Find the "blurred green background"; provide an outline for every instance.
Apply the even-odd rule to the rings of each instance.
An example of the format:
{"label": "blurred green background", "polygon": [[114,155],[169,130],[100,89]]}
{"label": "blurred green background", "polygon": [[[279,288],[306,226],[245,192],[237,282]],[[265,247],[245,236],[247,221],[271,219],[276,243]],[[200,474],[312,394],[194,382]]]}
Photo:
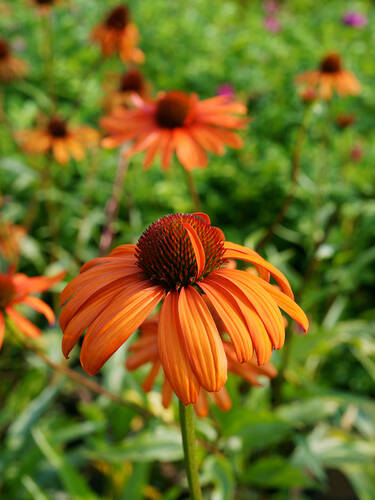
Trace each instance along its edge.
{"label": "blurred green background", "polygon": [[[140,45],[147,57],[142,69],[154,91],[176,89],[211,97],[222,83],[233,84],[238,98],[246,103],[253,122],[242,134],[246,145],[239,151],[228,150],[224,157],[211,157],[207,170],[193,171],[204,210],[229,240],[255,248],[276,216],[290,188],[291,162],[297,134],[306,111],[293,83],[296,74],[316,66],[327,51],[336,50],[362,83],[362,96],[314,103],[310,111],[296,194],[280,227],[260,253],[286,274],[312,324],[308,336],[303,336],[291,325],[293,337],[280,398],[274,403],[269,383],[254,389],[232,376],[228,384],[234,408],[226,414],[213,407],[209,417],[197,422],[200,439],[215,445],[216,453],[200,448],[199,460],[205,499],[375,499],[375,307],[373,297],[375,274],[375,94],[374,90],[375,6],[371,1],[284,0],[274,15],[281,26],[277,33],[266,30],[266,2],[247,0],[135,0],[127,2],[141,34]],[[97,380],[106,388],[152,409],[164,418],[145,420],[132,410],[91,393],[53,372],[8,334],[0,354],[0,499],[187,499],[177,418],[177,399],[170,410],[162,410],[158,389],[146,396],[140,386],[146,371],[127,373],[123,367],[126,345],[106,364]],[[5,200],[0,212],[5,221],[23,225],[33,200],[37,201],[37,213],[22,248],[18,270],[32,276],[67,268],[69,281],[78,271],[81,263],[96,256],[118,159],[118,152],[94,149],[83,162],[62,166],[22,154],[13,139],[14,130],[32,127],[40,113],[52,112],[47,69],[51,68],[59,112],[73,123],[98,127],[107,82],[125,67],[116,57],[102,60],[99,49],[90,40],[90,31],[118,1],[63,0],[52,10],[52,57],[46,65],[47,47],[45,21],[30,0],[1,1],[0,36],[9,41],[17,55],[30,63],[27,78],[2,86],[5,119],[0,124],[0,188]],[[141,168],[141,155],[132,159],[118,218],[116,244],[135,242],[148,223],[168,213],[193,211],[182,168],[176,163],[165,173],[157,162],[148,172]],[[44,329],[43,344],[51,358],[60,362],[61,332],[57,326]],[[369,23],[361,29],[344,25],[341,18],[348,9],[366,14]],[[49,201],[57,207],[55,220],[59,235],[52,240],[45,207]],[[355,114],[356,122],[345,129],[335,123],[339,114]],[[49,167],[54,186],[42,187],[39,169]],[[44,296],[55,306],[60,286]],[[272,362],[280,368],[284,351],[273,353]],[[80,372],[77,350],[70,364]],[[39,315],[34,320],[45,328]]]}

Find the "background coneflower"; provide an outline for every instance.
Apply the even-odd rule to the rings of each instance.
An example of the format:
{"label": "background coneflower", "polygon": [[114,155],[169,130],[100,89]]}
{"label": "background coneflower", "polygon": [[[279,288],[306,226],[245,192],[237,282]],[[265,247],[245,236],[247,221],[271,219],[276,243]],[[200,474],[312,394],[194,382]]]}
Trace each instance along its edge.
{"label": "background coneflower", "polygon": [[36,277],[30,278],[21,273],[15,274],[12,268],[7,274],[0,274],[0,348],[2,345],[4,336],[5,324],[5,318],[9,317],[21,332],[30,337],[36,337],[41,335],[41,330],[15,309],[20,305],[25,305],[43,314],[51,325],[55,321],[55,317],[51,308],[44,302],[38,298],[30,295],[34,293],[39,293],[50,289],[56,283],[64,277],[66,271],[64,271],[53,277]]}
{"label": "background coneflower", "polygon": [[27,63],[16,57],[12,54],[12,50],[10,44],[5,40],[0,38],[0,81],[9,82],[13,80],[18,78],[22,78],[26,73],[27,69]]}
{"label": "background coneflower", "polygon": [[221,155],[225,152],[225,145],[239,149],[242,145],[242,139],[232,131],[245,128],[248,120],[237,115],[246,115],[246,108],[242,103],[228,100],[227,96],[217,96],[210,99],[200,100],[196,94],[187,94],[176,90],[161,94],[155,100],[145,100],[138,96],[133,96],[133,103],[136,109],[117,109],[110,115],[102,118],[101,125],[109,135],[103,141],[103,147],[116,147],[127,141],[134,140],[134,144],[126,154],[130,156],[142,151],[146,152],[143,164],[145,168],[150,166],[159,152],[163,168],[169,168],[174,151],[179,161],[185,169],[191,170],[197,167],[204,168],[208,162],[206,151]]}
{"label": "background coneflower", "polygon": [[[227,378],[227,360],[222,339],[203,295],[222,321],[233,345],[238,363],[249,362],[255,353],[259,365],[269,362],[273,348],[280,349],[284,343],[285,327],[279,307],[307,329],[308,321],[305,314],[294,301],[290,285],[283,274],[253,251],[225,240],[222,230],[212,226],[206,213],[168,215],[153,223],[142,235],[136,245],[123,245],[113,250],[109,256],[92,260],[83,266],[79,275],[61,293],[61,304],[65,306],[60,317],[60,324],[63,331],[63,352],[66,357],[85,331],[81,353],[81,364],[89,374],[95,374],[107,360],[143,322],[158,304],[162,301],[157,338],[159,356],[166,376],[172,388],[184,405],[196,402],[201,388],[211,392],[220,391]],[[248,272],[223,267],[228,259],[239,259],[253,264],[259,273],[259,277]],[[278,283],[280,290],[268,282],[271,275]]]}
{"label": "background coneflower", "polygon": [[43,154],[51,152],[58,163],[64,165],[68,163],[71,155],[77,161],[82,161],[85,157],[85,148],[93,146],[99,142],[99,133],[91,127],[85,126],[72,126],[65,120],[57,116],[53,116],[42,126],[29,130],[24,130],[16,132],[16,138],[23,150],[28,153],[36,153]]}
{"label": "background coneflower", "polygon": [[110,75],[105,84],[105,88],[106,96],[103,103],[106,110],[110,113],[119,107],[129,107],[131,104],[131,97],[134,92],[142,97],[146,97],[149,91],[149,86],[140,70],[136,68],[132,68],[119,75]]}
{"label": "background coneflower", "polygon": [[117,52],[120,56],[123,62],[133,62],[138,64],[144,61],[144,54],[137,46],[139,39],[139,35],[138,30],[135,24],[130,21],[130,12],[128,7],[124,5],[119,5],[110,12],[102,23],[95,27],[92,33],[92,39],[100,44],[102,52],[104,56],[109,56]]}
{"label": "background coneflower", "polygon": [[321,62],[318,70],[312,70],[304,72],[296,77],[296,82],[310,86],[316,87],[320,97],[323,99],[330,99],[335,90],[340,96],[351,95],[356,95],[360,94],[361,88],[360,83],[352,72],[343,68],[341,58],[339,54],[333,52],[326,55]]}

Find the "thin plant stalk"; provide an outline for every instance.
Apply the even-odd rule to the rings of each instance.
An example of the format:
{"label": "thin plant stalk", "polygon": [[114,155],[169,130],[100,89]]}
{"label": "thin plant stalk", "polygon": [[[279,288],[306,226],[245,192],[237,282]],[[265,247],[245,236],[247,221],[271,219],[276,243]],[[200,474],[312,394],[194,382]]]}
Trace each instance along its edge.
{"label": "thin plant stalk", "polygon": [[110,248],[114,238],[116,221],[118,216],[124,182],[125,180],[129,165],[129,161],[125,154],[129,148],[129,144],[125,143],[120,149],[117,170],[112,189],[112,194],[106,205],[106,212],[107,216],[105,225],[101,235],[99,246],[99,252],[101,256],[106,255]]}
{"label": "thin plant stalk", "polygon": [[278,213],[264,236],[258,243],[255,249],[259,252],[270,240],[275,233],[277,229],[283,221],[290,205],[294,199],[297,188],[297,183],[300,170],[301,158],[303,145],[307,130],[307,125],[311,112],[312,106],[308,106],[306,110],[300,126],[298,132],[296,141],[292,157],[292,166],[290,184],[289,190],[284,200]]}
{"label": "thin plant stalk", "polygon": [[198,192],[195,183],[194,178],[192,172],[184,168],[185,173],[188,186],[190,194],[194,208],[196,211],[200,211],[201,204]]}
{"label": "thin plant stalk", "polygon": [[45,67],[47,88],[47,92],[51,102],[53,111],[56,107],[56,100],[55,89],[54,72],[53,49],[53,42],[52,11],[42,16],[42,21],[44,32],[44,41],[43,48],[45,63]]}
{"label": "thin plant stalk", "polygon": [[125,399],[109,391],[93,381],[71,369],[67,364],[57,363],[49,358],[36,344],[22,335],[11,321],[7,321],[7,325],[11,331],[15,334],[16,338],[53,370],[61,373],[80,385],[85,387],[92,392],[103,396],[111,400],[139,413],[146,419],[155,417],[154,415],[146,409],[134,402]]}
{"label": "thin plant stalk", "polygon": [[189,485],[191,500],[201,500],[202,498],[201,490],[200,486],[196,456],[196,444],[194,420],[194,409],[192,404],[185,407],[180,400],[179,404],[181,432],[183,444],[185,468]]}

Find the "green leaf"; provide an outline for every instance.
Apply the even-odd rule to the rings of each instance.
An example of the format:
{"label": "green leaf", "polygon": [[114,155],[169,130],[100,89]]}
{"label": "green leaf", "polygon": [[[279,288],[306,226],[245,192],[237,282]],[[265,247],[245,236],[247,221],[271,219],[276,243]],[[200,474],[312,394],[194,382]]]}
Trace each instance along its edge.
{"label": "green leaf", "polygon": [[15,450],[20,448],[28,435],[31,428],[34,424],[46,410],[64,385],[62,380],[60,383],[46,387],[41,394],[30,403],[13,423],[10,427],[8,433],[7,444],[9,448]]}
{"label": "green leaf", "polygon": [[123,490],[121,494],[119,495],[118,500],[126,500],[130,499],[135,500],[143,500],[144,496],[144,489],[147,483],[150,467],[148,463],[139,462],[134,465],[132,473],[130,477],[127,481]]}
{"label": "green leaf", "polygon": [[151,431],[147,430],[140,433],[135,437],[131,439],[127,439],[121,446],[114,446],[102,450],[88,451],[87,456],[92,459],[99,459],[111,462],[121,462],[127,460],[137,462],[147,462],[155,460],[162,461],[174,461],[181,460],[183,456],[181,437],[178,431],[174,429],[162,427],[159,427]]}
{"label": "green leaf", "polygon": [[301,468],[291,463],[286,459],[281,456],[273,455],[258,460],[254,464],[249,467],[244,475],[244,480],[251,485],[266,488],[288,489],[294,487],[301,488],[306,487],[310,487],[314,484],[309,477],[308,477]]}
{"label": "green leaf", "polygon": [[72,500],[79,500],[83,499],[92,500],[98,500],[96,495],[92,491],[82,477],[72,466],[68,461],[67,456],[52,445],[40,428],[32,428],[32,435],[36,444],[46,458],[55,470],[66,490],[71,496]]}
{"label": "green leaf", "polygon": [[375,474],[374,467],[373,463],[366,465],[352,464],[348,464],[341,467],[341,471],[347,476],[351,483],[357,495],[359,500],[373,500],[375,497]]}
{"label": "green leaf", "polygon": [[227,459],[223,456],[210,455],[205,461],[203,465],[202,478],[202,484],[213,483],[214,489],[210,495],[210,499],[215,500],[230,500],[234,498],[235,482],[231,465]]}
{"label": "green leaf", "polygon": [[50,496],[46,495],[40,488],[37,484],[30,476],[26,475],[24,476],[23,476],[21,481],[26,490],[30,493],[30,498],[33,500],[52,500]]}

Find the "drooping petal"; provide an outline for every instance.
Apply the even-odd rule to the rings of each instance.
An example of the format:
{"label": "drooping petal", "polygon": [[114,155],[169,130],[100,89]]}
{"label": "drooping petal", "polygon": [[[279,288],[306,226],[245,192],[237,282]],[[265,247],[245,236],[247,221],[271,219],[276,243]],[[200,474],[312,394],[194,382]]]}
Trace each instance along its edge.
{"label": "drooping petal", "polygon": [[[160,361],[155,361],[152,366],[150,371],[148,375],[142,384],[142,389],[146,392],[150,392],[154,384],[156,378],[158,374],[160,367]],[[156,338],[155,340],[155,348],[156,346]]]}
{"label": "drooping petal", "polygon": [[187,132],[182,129],[176,129],[174,132],[176,151],[177,157],[180,162],[187,170],[191,170],[197,167],[202,168],[206,166],[208,161],[206,153],[203,149]]}
{"label": "drooping petal", "polygon": [[49,324],[53,324],[55,321],[55,316],[53,311],[48,304],[36,297],[29,296],[22,300],[23,301],[21,302],[25,304],[44,315],[49,323]]}
{"label": "drooping petal", "polygon": [[173,395],[172,389],[170,384],[166,378],[165,378],[163,383],[162,390],[162,404],[164,408],[168,408],[170,406]]}
{"label": "drooping petal", "polygon": [[[281,290],[285,293],[292,299],[294,298],[290,285],[288,281],[284,275],[275,267],[264,259],[258,254],[254,251],[240,245],[230,242],[226,241],[224,244],[225,251],[223,257],[224,258],[232,259],[237,259],[252,263],[253,264],[258,266],[271,274],[280,286]],[[263,276],[262,277],[267,278]]]}
{"label": "drooping petal", "polygon": [[192,245],[196,260],[197,268],[197,273],[196,278],[199,279],[202,274],[205,267],[206,260],[205,257],[205,252],[201,241],[195,229],[189,223],[185,222],[183,225],[189,236]]}
{"label": "drooping petal", "polygon": [[283,346],[285,338],[285,327],[281,313],[274,300],[264,289],[254,282],[250,282],[249,278],[250,274],[244,271],[226,269],[222,269],[217,273],[229,279],[243,290],[255,310],[261,319],[275,348],[279,349]]}
{"label": "drooping petal", "polygon": [[216,311],[223,323],[234,345],[239,362],[249,361],[253,354],[253,347],[247,324],[237,303],[231,294],[223,287],[218,284],[208,276],[198,284],[206,294],[210,302]]}
{"label": "drooping petal", "polygon": [[204,418],[208,415],[209,411],[209,410],[206,393],[203,389],[201,389],[199,395],[198,399],[194,406],[195,410],[196,413],[199,417]]}
{"label": "drooping petal", "polygon": [[22,333],[29,337],[34,338],[38,337],[42,334],[39,328],[38,328],[26,318],[19,313],[14,309],[8,306],[5,310],[7,314],[12,320]]}
{"label": "drooping petal", "polygon": [[284,310],[288,315],[301,325],[306,333],[308,328],[309,324],[308,319],[306,315],[299,305],[282,292],[276,287],[266,282],[260,278],[249,273],[250,279],[254,281],[265,289],[273,298],[280,308]]}
{"label": "drooping petal", "polygon": [[225,386],[220,390],[220,391],[212,393],[210,393],[211,396],[216,405],[223,411],[228,411],[230,410],[232,406],[232,402]]}
{"label": "drooping petal", "polygon": [[207,390],[211,392],[220,390],[226,381],[227,377],[227,363],[221,339],[209,309],[200,295],[193,287],[189,286],[181,289],[179,296],[178,309],[185,348],[191,364],[196,375],[201,385]]}
{"label": "drooping petal", "polygon": [[[129,280],[125,279],[121,279],[103,288],[89,298],[78,307],[75,305],[74,309],[69,311],[68,308],[76,297],[73,297],[64,308],[60,316],[60,325],[63,331],[62,350],[65,357],[68,358],[70,352],[82,334],[96,319],[124,287],[129,286]],[[68,310],[65,316],[62,315]]]}
{"label": "drooping petal", "polygon": [[[120,312],[117,299],[113,300],[110,305],[93,323],[88,329],[85,336],[81,351],[81,362],[84,369],[91,375],[96,374],[102,366],[108,359],[129,337],[133,333],[152,311],[165,294],[162,288],[157,286],[149,286],[148,282],[140,283],[138,291],[132,294],[121,306]],[[113,317],[110,321],[108,317],[108,314]]]}
{"label": "drooping petal", "polygon": [[158,349],[161,362],[163,366],[164,372],[173,390],[184,405],[195,403],[198,397],[199,389],[199,384],[189,361],[185,348],[180,324],[178,308],[178,292],[169,292],[166,297],[162,306],[160,314],[158,333]]}
{"label": "drooping petal", "polygon": [[268,362],[272,353],[272,344],[268,334],[263,323],[254,309],[247,296],[237,283],[228,279],[217,271],[210,274],[210,278],[216,283],[226,289],[233,297],[240,309],[244,317],[247,324],[253,345],[259,364],[262,365]]}

